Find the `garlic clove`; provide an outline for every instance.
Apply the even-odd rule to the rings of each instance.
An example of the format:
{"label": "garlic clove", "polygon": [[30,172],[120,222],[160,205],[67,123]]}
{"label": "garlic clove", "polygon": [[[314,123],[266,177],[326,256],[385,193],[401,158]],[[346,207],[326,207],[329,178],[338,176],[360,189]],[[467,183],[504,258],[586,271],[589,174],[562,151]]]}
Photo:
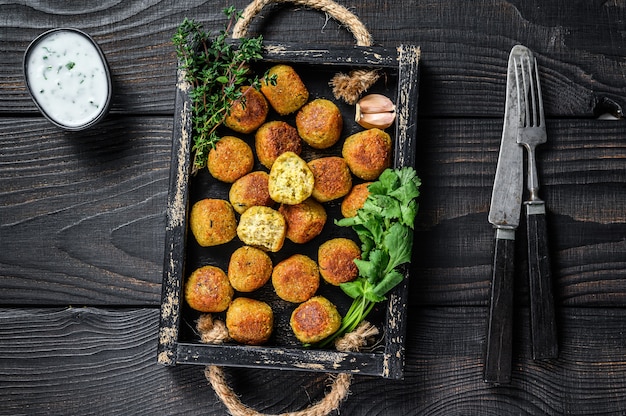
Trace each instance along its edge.
{"label": "garlic clove", "polygon": [[367,129],[374,128],[384,129],[392,125],[395,119],[396,115],[395,111],[393,112],[369,113],[362,113],[357,121],[358,124]]}
{"label": "garlic clove", "polygon": [[372,113],[393,112],[396,108],[393,102],[387,97],[381,94],[368,94],[360,99],[357,103],[358,107],[362,113]]}

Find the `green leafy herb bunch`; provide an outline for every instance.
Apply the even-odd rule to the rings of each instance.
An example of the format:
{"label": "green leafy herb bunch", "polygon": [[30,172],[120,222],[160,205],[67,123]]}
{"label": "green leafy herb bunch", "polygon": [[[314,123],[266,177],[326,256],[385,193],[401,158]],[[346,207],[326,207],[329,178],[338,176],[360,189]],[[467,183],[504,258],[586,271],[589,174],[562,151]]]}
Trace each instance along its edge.
{"label": "green leafy herb bunch", "polygon": [[262,44],[262,36],[251,38],[240,38],[238,48],[234,42],[228,42],[229,35],[235,22],[241,17],[241,12],[231,6],[223,10],[229,19],[225,28],[215,35],[204,31],[201,24],[187,18],[181,23],[172,39],[180,66],[184,71],[185,80],[191,84],[190,96],[193,104],[193,145],[192,150],[194,154],[193,165],[194,171],[206,165],[208,154],[220,137],[217,130],[228,114],[232,102],[239,99],[245,106],[245,98],[240,90],[241,86],[250,85],[258,89],[261,83],[248,67],[250,62],[261,58]]}
{"label": "green leafy herb bunch", "polygon": [[393,169],[386,169],[377,180],[368,186],[369,194],[362,208],[358,210],[356,217],[344,218],[335,222],[340,226],[351,226],[361,240],[361,259],[354,260],[360,273],[356,280],[339,285],[344,292],[353,299],[351,306],[343,318],[341,327],[335,334],[322,342],[321,346],[328,345],[337,338],[354,330],[367,316],[378,302],[385,300],[387,294],[403,280],[403,275],[398,267],[411,261],[413,239],[414,221],[419,207],[416,199],[419,195],[420,180],[412,166]]}

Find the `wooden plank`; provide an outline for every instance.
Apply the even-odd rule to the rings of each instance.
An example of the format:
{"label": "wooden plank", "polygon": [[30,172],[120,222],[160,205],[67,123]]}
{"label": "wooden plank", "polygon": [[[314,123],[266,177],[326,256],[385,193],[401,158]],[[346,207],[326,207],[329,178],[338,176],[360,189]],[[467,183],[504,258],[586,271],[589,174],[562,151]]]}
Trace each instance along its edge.
{"label": "wooden plank", "polygon": [[97,127],[78,134],[64,133],[40,119],[4,119],[0,120],[0,140],[2,144],[0,191],[1,244],[0,257],[3,304],[157,304],[160,295],[165,225],[164,216],[167,195],[172,119],[148,119],[128,118],[105,122]]}
{"label": "wooden plank", "polygon": [[[494,388],[482,382],[482,353],[487,313],[486,307],[454,307],[450,308],[410,308],[405,381],[387,380],[381,384],[379,378],[355,376],[347,399],[340,408],[340,413],[358,416],[388,414],[515,414],[622,415],[626,410],[626,385],[626,334],[623,329],[626,313],[625,309],[565,308],[559,312],[561,352],[559,360],[533,363],[529,344],[520,341],[529,337],[528,316],[526,309],[519,309],[516,314],[513,378],[510,386]],[[201,366],[164,367],[155,363],[159,313],[157,309],[125,309],[68,308],[64,309],[0,309],[0,415],[92,414],[223,415],[225,410],[204,378]],[[322,397],[328,384],[327,375],[307,372],[243,369],[225,369],[229,382],[245,403],[266,414],[298,410]]]}
{"label": "wooden plank", "polygon": [[[344,0],[340,3],[356,14],[371,33],[376,44],[391,48],[403,43],[417,44],[422,47],[423,76],[429,81],[422,85],[420,114],[454,116],[502,116],[507,59],[512,46],[520,42],[533,49],[539,61],[548,117],[563,116],[591,117],[613,106],[612,101],[624,108],[626,91],[622,76],[626,58],[626,45],[615,38],[624,35],[623,23],[626,19],[626,9],[617,2],[555,2],[535,7],[523,2],[503,2],[499,0],[484,0],[477,3],[455,0],[442,3]],[[8,17],[0,27],[0,36],[3,40],[3,58],[0,70],[0,113],[33,113],[35,109],[24,87],[21,66],[23,53],[30,41],[47,29],[63,26],[76,26],[93,35],[102,47],[112,68],[115,87],[112,113],[154,113],[169,114],[173,112],[176,58],[170,40],[177,26],[186,17],[194,18],[212,30],[222,29],[226,23],[220,9],[231,4],[241,9],[248,4],[248,0],[240,0],[219,4],[207,1],[179,2],[171,0],[156,0],[148,3],[103,3],[101,7],[84,10],[75,5],[30,2],[28,6],[18,2],[4,2],[0,7],[0,15]],[[355,43],[348,31],[321,13],[293,6],[279,6],[266,9],[251,24],[250,35],[263,34],[268,41],[350,46]]]}
{"label": "wooden plank", "polygon": [[[73,134],[62,133],[40,119],[4,118],[0,122],[0,247],[0,298],[5,305],[50,304],[159,304],[165,235],[165,213],[170,159],[172,119],[168,118],[123,118],[105,122],[95,130]],[[625,304],[626,216],[626,149],[623,138],[626,129],[620,121],[548,120],[549,142],[538,151],[543,196],[547,203],[550,238],[558,303],[570,306],[604,306]],[[450,305],[487,305],[493,234],[487,216],[502,124],[501,119],[420,119],[418,123],[417,165],[423,184],[416,234],[416,246],[409,300],[413,304]],[[525,303],[525,278],[518,278],[519,302]],[[523,258],[526,247],[520,234],[519,255]],[[526,276],[521,267],[518,276]]]}

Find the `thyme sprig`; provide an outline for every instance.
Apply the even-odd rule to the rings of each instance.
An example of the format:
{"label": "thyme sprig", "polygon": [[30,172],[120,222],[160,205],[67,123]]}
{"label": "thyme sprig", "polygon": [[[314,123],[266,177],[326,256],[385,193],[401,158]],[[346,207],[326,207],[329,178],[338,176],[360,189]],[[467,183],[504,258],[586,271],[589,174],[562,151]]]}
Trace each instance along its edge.
{"label": "thyme sprig", "polygon": [[229,18],[226,27],[215,34],[205,31],[201,24],[187,18],[181,23],[172,39],[180,66],[184,71],[185,80],[191,84],[190,96],[193,106],[192,124],[193,128],[193,168],[195,172],[206,165],[209,152],[219,140],[218,129],[229,112],[232,102],[239,100],[245,105],[245,97],[239,88],[247,84],[259,90],[261,80],[250,71],[249,62],[261,58],[262,36],[251,38],[241,38],[237,48],[233,42],[227,41],[233,25],[241,16],[241,12],[232,6],[222,10]]}

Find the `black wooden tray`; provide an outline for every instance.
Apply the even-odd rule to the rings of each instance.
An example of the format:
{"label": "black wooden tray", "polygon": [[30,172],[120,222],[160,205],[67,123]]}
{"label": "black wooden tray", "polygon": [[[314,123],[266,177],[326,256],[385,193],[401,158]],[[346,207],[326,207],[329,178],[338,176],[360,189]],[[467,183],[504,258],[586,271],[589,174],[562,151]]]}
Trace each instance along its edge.
{"label": "black wooden tray", "polygon": [[[388,300],[379,304],[367,319],[381,331],[374,347],[357,353],[341,352],[331,349],[304,348],[291,334],[288,323],[289,317],[295,306],[276,298],[270,283],[256,293],[245,295],[266,300],[275,311],[275,331],[269,343],[263,346],[247,346],[236,344],[213,345],[201,343],[195,331],[195,322],[199,315],[186,305],[182,292],[185,278],[196,268],[210,263],[226,270],[231,252],[242,243],[237,240],[222,246],[203,248],[197,245],[187,226],[188,209],[196,201],[205,197],[228,199],[228,186],[213,179],[205,169],[194,175],[190,175],[192,134],[188,86],[179,69],[176,93],[172,155],[168,201],[160,328],[158,348],[158,362],[165,365],[186,364],[213,365],[332,372],[345,372],[399,379],[403,374],[408,286],[408,270],[403,282],[388,296]],[[336,100],[328,83],[336,73],[360,69],[379,69],[384,74],[369,91],[383,93],[395,101],[397,108],[397,118],[393,128],[388,129],[394,144],[394,167],[414,166],[417,118],[419,48],[412,45],[401,45],[394,49],[371,47],[327,48],[304,49],[302,45],[280,44],[264,44],[263,60],[254,64],[257,74],[275,63],[287,63],[297,70],[309,90],[311,98],[327,98],[335,102],[342,111],[344,122],[342,139],[363,129],[354,122],[354,107]],[[329,219],[321,235],[306,245],[297,245],[286,240],[284,248],[279,253],[270,253],[274,264],[296,252],[309,255],[315,260],[318,245],[329,238],[343,235],[358,241],[350,228],[334,226],[333,219],[341,217],[338,201],[325,204]],[[322,283],[318,292],[334,302],[343,316],[352,300],[338,288]],[[302,159],[341,154],[341,140],[337,145],[322,151],[303,145]],[[247,141],[254,150],[253,136],[237,135]],[[280,117],[295,126],[293,119]],[[271,112],[268,120],[279,117]],[[255,170],[265,169],[257,162]]]}

